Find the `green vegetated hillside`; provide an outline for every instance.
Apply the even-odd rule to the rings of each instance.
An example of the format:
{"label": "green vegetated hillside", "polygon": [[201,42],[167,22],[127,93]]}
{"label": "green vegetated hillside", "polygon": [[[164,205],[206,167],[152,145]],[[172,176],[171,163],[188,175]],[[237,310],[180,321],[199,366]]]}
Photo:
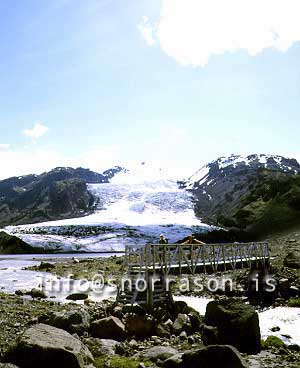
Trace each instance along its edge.
{"label": "green vegetated hillside", "polygon": [[[295,175],[286,173],[263,170],[255,177],[249,178],[249,183],[248,192],[240,198],[240,201],[231,213],[222,215],[219,220],[225,225],[230,226],[235,226],[241,229],[260,235],[269,233],[273,233],[290,228],[295,225],[300,224],[300,175]],[[228,197],[230,198],[230,192]]]}
{"label": "green vegetated hillside", "polygon": [[300,166],[295,159],[286,159],[280,156],[263,156],[251,155],[244,159],[237,156],[219,159],[206,166],[206,168],[189,180],[191,181],[183,184],[193,193],[195,200],[195,213],[205,221],[213,224],[241,230],[258,237],[279,232],[300,224]]}
{"label": "green vegetated hillside", "polygon": [[[218,225],[222,225],[230,228],[235,227],[239,229],[253,234],[259,236],[273,233],[290,228],[300,223],[300,175],[267,170],[258,170],[256,175],[249,176],[243,186],[243,190],[238,193],[241,195],[236,198],[237,191],[241,188],[235,187],[228,191],[224,192],[222,200],[216,204],[212,216]],[[200,216],[203,214],[200,208],[196,205]]]}

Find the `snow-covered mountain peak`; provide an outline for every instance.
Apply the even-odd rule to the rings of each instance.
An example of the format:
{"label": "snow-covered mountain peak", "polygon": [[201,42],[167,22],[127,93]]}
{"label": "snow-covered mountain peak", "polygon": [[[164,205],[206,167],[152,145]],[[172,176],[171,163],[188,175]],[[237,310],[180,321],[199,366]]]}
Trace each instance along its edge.
{"label": "snow-covered mountain peak", "polygon": [[185,185],[186,189],[192,189],[204,185],[206,186],[212,184],[215,178],[220,175],[225,176],[234,171],[247,168],[256,170],[259,169],[267,169],[289,173],[297,174],[300,173],[300,166],[297,160],[283,157],[279,155],[261,154],[254,154],[246,156],[232,154],[232,155],[225,157],[221,157],[204,166],[189,178],[186,180]]}
{"label": "snow-covered mountain peak", "polygon": [[251,166],[253,164],[262,164],[267,168],[273,164],[277,164],[282,170],[289,169],[293,166],[300,166],[296,164],[296,160],[289,159],[279,155],[261,154],[254,154],[246,156],[233,154],[227,157],[221,157],[213,162],[217,163],[220,169],[224,168],[231,165],[235,167],[239,164],[243,164],[247,166]]}

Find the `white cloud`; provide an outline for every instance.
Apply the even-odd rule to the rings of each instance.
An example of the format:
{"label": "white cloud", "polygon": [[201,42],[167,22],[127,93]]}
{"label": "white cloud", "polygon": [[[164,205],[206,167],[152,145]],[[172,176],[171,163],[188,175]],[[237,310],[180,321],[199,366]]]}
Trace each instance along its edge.
{"label": "white cloud", "polygon": [[25,149],[19,150],[15,150],[10,149],[6,150],[0,151],[0,180],[6,178],[13,176],[17,176],[36,173],[41,173],[59,165],[58,164],[60,161],[61,156],[55,151],[35,149],[31,150]]}
{"label": "white cloud", "polygon": [[110,168],[115,165],[120,164],[120,159],[121,155],[120,151],[120,147],[116,145],[108,145],[106,146],[101,146],[93,147],[85,152],[81,155],[73,160],[74,161],[72,166],[80,166],[91,169],[95,171],[103,171],[106,169]]}
{"label": "white cloud", "polygon": [[49,129],[48,127],[42,124],[38,123],[37,124],[36,123],[32,129],[27,129],[23,130],[23,134],[28,137],[35,139],[37,139],[43,136]]}
{"label": "white cloud", "polygon": [[149,22],[149,21],[148,17],[144,16],[144,18],[143,16],[141,22],[138,26],[138,28],[144,38],[149,46],[153,46],[155,42],[153,35],[154,35],[154,31],[153,27]]}
{"label": "white cloud", "polygon": [[174,0],[163,0],[160,18],[158,22],[151,26],[147,18],[143,18],[139,28],[149,45],[153,45],[156,38],[164,52],[182,65],[205,66],[212,55],[221,55],[227,52],[235,52],[239,50],[245,50],[253,57],[267,48],[272,48],[278,51],[285,52],[296,42],[300,41],[300,24],[299,20],[300,8],[300,0]]}
{"label": "white cloud", "polygon": [[100,172],[113,166],[119,163],[120,154],[118,146],[105,146],[95,147],[75,156],[70,156],[54,150],[44,149],[39,149],[34,146],[30,146],[26,148],[15,150],[10,149],[4,150],[0,150],[0,180],[10,177],[31,174],[39,174],[59,166],[65,166],[89,168],[95,171]]}
{"label": "white cloud", "polygon": [[8,144],[0,144],[0,150],[5,150],[9,148],[11,146]]}

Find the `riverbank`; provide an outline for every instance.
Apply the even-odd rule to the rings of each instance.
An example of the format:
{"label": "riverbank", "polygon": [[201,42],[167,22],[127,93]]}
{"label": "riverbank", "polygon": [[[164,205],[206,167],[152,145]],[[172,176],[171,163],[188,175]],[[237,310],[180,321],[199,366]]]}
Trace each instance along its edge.
{"label": "riverbank", "polygon": [[[138,336],[143,328],[151,326],[152,318],[149,314],[145,321],[142,313],[133,314],[134,327],[136,336],[129,335],[121,339],[123,341],[114,340],[114,343],[91,336],[87,326],[82,325],[81,317],[86,316],[89,322],[89,326],[100,319],[114,317],[123,320],[128,318],[121,306],[112,301],[99,303],[92,303],[88,305],[64,304],[43,300],[27,300],[22,297],[0,293],[1,328],[0,339],[0,359],[4,358],[20,336],[29,328],[41,322],[46,323],[69,330],[70,326],[70,315],[81,316],[78,320],[79,324],[75,326],[73,332],[78,328],[75,336],[90,349],[95,359],[94,366],[98,368],[105,368],[110,360],[110,367],[128,367],[137,368],[141,362],[154,368],[160,365],[159,360],[155,358],[155,354],[159,357],[177,354],[182,354],[192,349],[198,349],[203,346],[201,333],[174,333],[170,335],[165,331],[156,332],[144,337]],[[265,348],[261,353],[254,355],[242,354],[242,359],[252,368],[264,367],[269,368],[274,367],[275,362],[277,367],[297,368],[300,363],[300,354],[295,347],[289,348],[283,344],[281,346],[271,345]],[[139,328],[136,321],[143,321]],[[52,316],[61,316],[56,319]],[[151,351],[154,357],[148,354]]]}
{"label": "riverbank", "polygon": [[[103,301],[110,295],[102,295],[96,302],[92,295],[83,295],[82,300],[75,303],[65,298],[69,295],[65,292],[59,296],[49,293],[49,283],[52,278],[60,282],[76,282],[84,279],[92,281],[95,274],[103,275],[104,284],[111,279],[119,280],[123,273],[123,257],[107,255],[103,257],[90,258],[96,255],[90,255],[87,259],[83,254],[77,255],[47,255],[28,257],[21,270],[14,272],[12,268],[3,272],[10,272],[24,281],[24,275],[45,275],[47,299],[32,299],[23,292],[18,295],[1,294],[1,319],[3,323],[3,330],[0,334],[0,344],[2,357],[6,353],[20,336],[31,326],[36,326],[39,322],[50,323],[52,313],[60,313],[59,321],[74,313],[84,314],[89,320],[89,326],[100,319],[113,317],[118,319],[127,326],[128,314],[123,312],[124,306],[117,304],[113,301],[109,302]],[[94,367],[107,367],[108,361],[111,367],[128,367],[137,368],[140,363],[154,367],[162,364],[158,361],[149,361],[149,356],[141,354],[154,348],[154,355],[159,356],[162,346],[165,353],[169,348],[169,353],[183,355],[188,351],[203,348],[203,336],[200,328],[181,335],[181,333],[151,331],[146,337],[138,337],[133,334],[126,335],[122,341],[115,341],[109,351],[110,357],[103,350],[103,342],[99,342],[92,334],[90,328],[85,327],[81,330],[82,325],[76,333],[76,338],[90,349],[95,358]],[[276,367],[297,368],[300,364],[300,337],[298,333],[300,317],[300,308],[288,308],[291,299],[280,297],[268,309],[261,305],[256,306],[259,316],[261,335],[265,341],[269,336],[274,336],[274,340],[264,343],[262,352],[255,355],[242,354],[242,359],[251,368],[272,368],[276,361]],[[184,302],[204,316],[208,300],[216,300],[233,296],[242,302],[247,304],[246,293],[249,270],[238,270],[234,272],[217,273],[212,275],[182,275],[193,284],[193,278],[198,277],[205,286],[212,279],[222,280],[232,278],[235,289],[229,293],[220,290],[210,291],[207,287],[200,292],[192,289],[184,291],[180,287],[180,281],[177,277],[173,290],[175,302]],[[296,287],[298,280],[298,270],[288,268],[283,266],[283,261],[286,254],[282,251],[277,257],[273,268],[276,272],[276,278],[287,278],[288,282],[281,281],[281,286],[285,285],[286,291]],[[166,318],[159,315],[153,316],[145,314],[151,319],[167,322]],[[12,263],[21,256],[10,256]],[[175,314],[172,318],[172,325],[176,322]],[[56,325],[65,329],[66,324]],[[31,287],[42,287],[42,283]],[[12,284],[14,276],[10,276]],[[138,309],[135,314],[140,315]],[[19,271],[25,273],[19,275]]]}

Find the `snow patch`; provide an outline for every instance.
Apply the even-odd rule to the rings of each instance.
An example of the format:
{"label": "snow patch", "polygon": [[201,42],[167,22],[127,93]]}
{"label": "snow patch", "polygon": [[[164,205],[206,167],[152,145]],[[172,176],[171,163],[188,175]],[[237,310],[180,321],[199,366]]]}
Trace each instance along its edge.
{"label": "snow patch", "polygon": [[193,188],[195,183],[197,182],[198,185],[203,185],[208,178],[208,176],[210,171],[210,167],[208,165],[203,167],[190,177],[186,183],[186,189],[191,189]]}

